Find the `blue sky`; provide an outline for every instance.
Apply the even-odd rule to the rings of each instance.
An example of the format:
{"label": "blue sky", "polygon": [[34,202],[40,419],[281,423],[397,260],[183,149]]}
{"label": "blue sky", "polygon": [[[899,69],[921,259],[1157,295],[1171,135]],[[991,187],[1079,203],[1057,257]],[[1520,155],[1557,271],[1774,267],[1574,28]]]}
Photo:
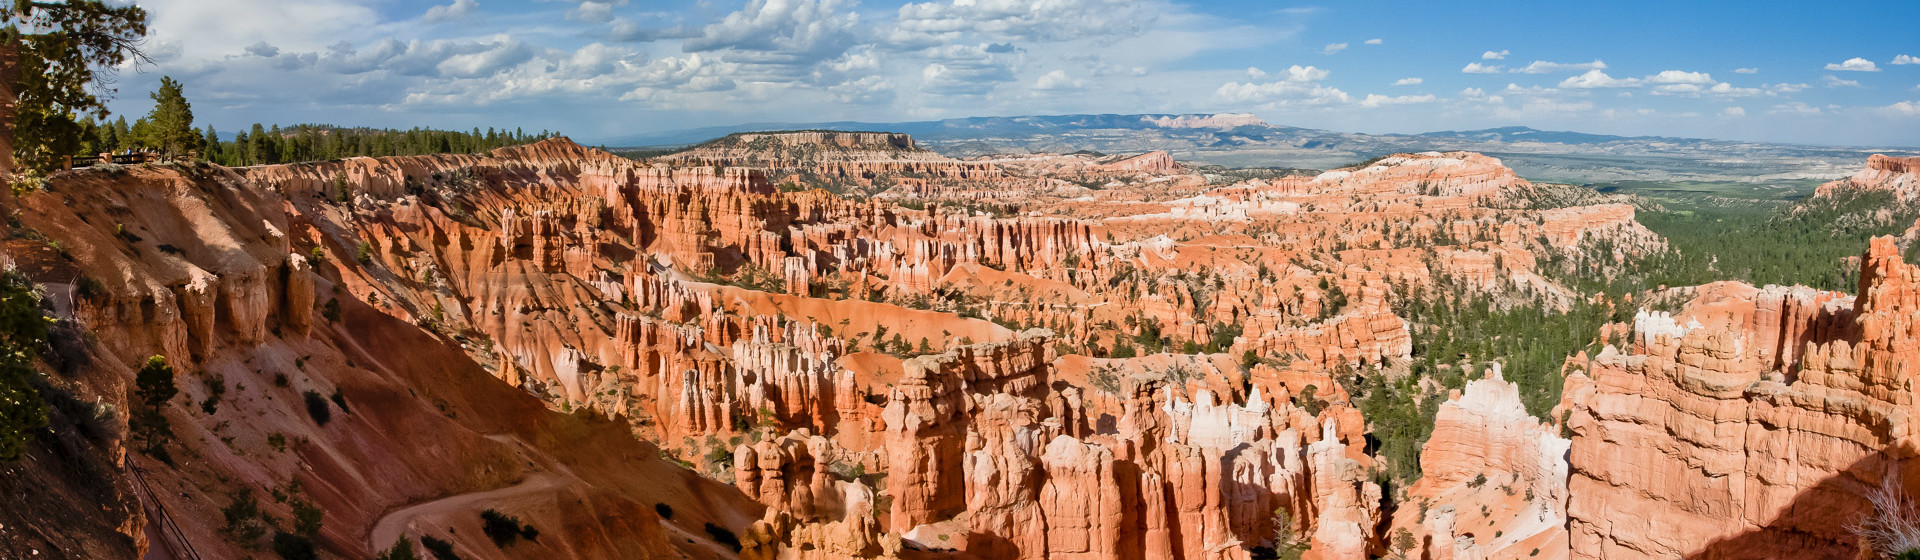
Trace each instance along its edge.
{"label": "blue sky", "polygon": [[1439,2],[1355,0],[1321,3],[1070,0],[936,0],[909,3],[843,0],[658,1],[640,0],[135,0],[153,12],[152,63],[120,72],[115,112],[137,116],[151,107],[146,95],[163,74],[182,80],[199,121],[229,132],[254,123],[554,129],[589,142],[644,132],[747,122],[895,121],[974,116],[1078,113],[1253,112],[1273,123],[1357,132],[1412,132],[1517,125],[1613,134],[1682,136],[1818,144],[1920,146],[1920,14],[1888,2]]}

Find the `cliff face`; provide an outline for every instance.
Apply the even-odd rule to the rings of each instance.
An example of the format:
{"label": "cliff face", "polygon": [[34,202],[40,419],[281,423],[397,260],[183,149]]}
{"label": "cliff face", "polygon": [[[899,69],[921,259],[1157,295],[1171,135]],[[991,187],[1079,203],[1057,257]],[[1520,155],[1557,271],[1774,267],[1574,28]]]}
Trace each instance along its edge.
{"label": "cliff face", "polygon": [[1496,366],[1487,378],[1471,381],[1457,397],[1440,405],[1431,439],[1427,441],[1420,456],[1423,476],[1408,492],[1419,507],[1402,508],[1393,519],[1395,531],[1406,530],[1416,544],[1411,554],[1430,559],[1527,558],[1566,558],[1569,550],[1566,529],[1569,492],[1567,454],[1571,441],[1557,435],[1557,429],[1530,416],[1523,408],[1517,386],[1504,380]]}
{"label": "cliff face", "polygon": [[1816,191],[1816,197],[1832,197],[1844,192],[1857,191],[1885,191],[1894,194],[1898,200],[1910,202],[1920,198],[1920,157],[1892,157],[1879,154],[1869,156],[1866,167],[1851,177],[1822,184]]}
{"label": "cliff face", "polygon": [[[245,557],[265,543],[224,530],[221,509],[250,491],[267,515],[290,520],[292,503],[309,503],[325,514],[313,542],[328,554],[363,556],[403,535],[438,534],[473,558],[501,557],[498,548],[480,538],[478,511],[490,507],[528,520],[549,537],[526,552],[560,558],[646,557],[675,548],[652,504],[671,504],[687,520],[737,524],[756,515],[758,505],[721,494],[693,500],[720,487],[660,460],[654,446],[631,438],[623,425],[551,412],[537,399],[492,380],[457,344],[400,320],[350,291],[347,243],[327,244],[326,232],[345,232],[344,224],[282,195],[303,188],[298,169],[272,168],[248,171],[287,173],[280,189],[261,188],[241,173],[220,167],[140,167],[57,176],[48,191],[0,200],[19,220],[13,232],[37,231],[62,251],[10,244],[6,259],[46,288],[51,312],[72,324],[70,359],[85,362],[62,381],[62,392],[108,410],[131,410],[133,366],[157,354],[173,365],[181,396],[161,409],[172,425],[165,445],[171,464],[150,453],[128,453],[126,415],[101,414],[94,435],[112,468],[91,473],[138,488],[99,503],[72,502],[74,508],[129,512],[120,527],[140,549],[191,547],[213,557]],[[404,160],[339,164],[375,185],[383,174],[425,163]],[[42,554],[116,557],[100,549],[27,544]],[[603,516],[584,517],[559,504],[585,504]],[[68,511],[36,513],[48,519],[97,517]],[[31,526],[38,521],[7,518],[6,526]]]}
{"label": "cliff face", "polygon": [[[1380,486],[1366,419],[1346,391],[1353,372],[1386,372],[1412,358],[1413,336],[1393,302],[1435,289],[1467,289],[1508,297],[1571,298],[1533,264],[1590,240],[1612,241],[1622,255],[1660,245],[1621,203],[1543,208],[1543,189],[1480,154],[1400,154],[1355,170],[1214,184],[1157,152],[1128,157],[1039,154],[961,161],[921,151],[898,134],[806,133],[738,137],[662,161],[628,161],[559,139],[477,155],[399,157],[236,169],[155,166],[64,174],[49,191],[6,202],[74,258],[63,260],[42,243],[13,256],[53,293],[87,293],[58,309],[97,335],[94,352],[111,363],[82,387],[122,405],[131,365],[159,353],[195,375],[220,375],[231,387],[214,412],[194,412],[212,393],[207,380],[182,381],[190,398],[167,408],[190,435],[176,452],[206,469],[163,469],[157,506],[194,516],[187,535],[216,542],[226,491],[304,486],[329,513],[322,548],[342,556],[366,556],[400,536],[452,532],[466,557],[726,557],[769,558],[913,557],[1253,559],[1257,550],[1308,547],[1306,558],[1365,558],[1387,552],[1392,528],[1416,532],[1428,557],[1562,555],[1582,524],[1557,429],[1528,419],[1511,384],[1481,379],[1442,409],[1420,485],[1403,493]],[[550,539],[508,553],[479,538],[478,512],[490,507],[531,520]],[[1765,369],[1809,362],[1803,342],[1843,331],[1832,318],[1741,348],[1773,348]],[[791,188],[791,173],[866,186],[871,199]],[[307,417],[308,389],[339,410],[325,427]]]}
{"label": "cliff face", "polygon": [[1863,492],[1895,477],[1911,488],[1920,480],[1912,422],[1915,395],[1912,377],[1920,364],[1920,333],[1916,302],[1920,272],[1902,261],[1890,238],[1879,238],[1867,250],[1857,298],[1799,288],[1757,288],[1729,283],[1707,285],[1679,314],[1645,313],[1635,318],[1630,344],[1575,363],[1564,398],[1571,430],[1569,527],[1574,558],[1765,557],[1787,550],[1810,557],[1850,557],[1855,543],[1844,527],[1866,511]]}

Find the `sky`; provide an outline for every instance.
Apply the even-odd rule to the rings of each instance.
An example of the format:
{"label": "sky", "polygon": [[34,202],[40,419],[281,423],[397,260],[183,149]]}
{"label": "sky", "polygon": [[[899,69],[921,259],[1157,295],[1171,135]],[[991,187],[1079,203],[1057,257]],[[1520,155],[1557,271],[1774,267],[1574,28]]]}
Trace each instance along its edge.
{"label": "sky", "polygon": [[150,11],[149,62],[123,67],[114,78],[113,112],[134,118],[147,112],[161,75],[181,80],[198,122],[228,133],[259,123],[554,130],[591,144],[648,132],[744,123],[837,121],[894,122],[963,117],[1090,113],[1253,113],[1272,123],[1349,132],[1410,133],[1523,125],[1541,129],[1830,145],[1920,147],[1920,12],[1885,2],[1742,1],[1468,2],[1346,0],[1337,2],[1045,0],[934,0],[923,2],[819,0],[132,0]]}

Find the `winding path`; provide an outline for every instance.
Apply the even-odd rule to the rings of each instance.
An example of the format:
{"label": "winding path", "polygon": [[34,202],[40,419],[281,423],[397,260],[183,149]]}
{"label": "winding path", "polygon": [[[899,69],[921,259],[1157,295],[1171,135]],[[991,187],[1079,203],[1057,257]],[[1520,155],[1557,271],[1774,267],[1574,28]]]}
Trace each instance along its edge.
{"label": "winding path", "polygon": [[490,490],[455,495],[402,508],[386,514],[376,522],[368,536],[368,549],[377,551],[386,549],[408,529],[414,520],[425,516],[483,510],[500,501],[524,495],[555,491],[567,486],[567,479],[549,472],[538,472],[530,475],[517,485]]}

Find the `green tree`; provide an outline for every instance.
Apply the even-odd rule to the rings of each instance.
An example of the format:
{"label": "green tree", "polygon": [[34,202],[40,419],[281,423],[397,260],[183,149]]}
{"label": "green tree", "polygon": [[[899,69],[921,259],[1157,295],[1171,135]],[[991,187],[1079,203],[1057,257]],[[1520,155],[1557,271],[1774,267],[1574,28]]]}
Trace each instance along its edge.
{"label": "green tree", "polygon": [[130,423],[137,437],[141,441],[146,452],[157,457],[166,458],[165,444],[171,437],[170,424],[163,411],[168,401],[179,393],[174,381],[174,371],[163,356],[156,355],[149,358],[143,367],[136,374],[136,394],[142,406],[135,414]]}
{"label": "green tree", "polygon": [[47,420],[44,402],[31,382],[34,373],[31,365],[34,352],[44,343],[48,322],[40,312],[40,301],[30,282],[15,272],[0,276],[0,461],[12,461],[20,458],[33,431],[45,426]]}
{"label": "green tree", "polygon": [[113,90],[98,88],[97,76],[131,59],[145,59],[138,47],[147,30],[147,12],[137,5],[113,6],[100,0],[69,0],[62,2],[15,0],[4,14],[0,30],[0,174],[20,171],[45,172],[78,147],[77,114],[106,115],[102,95],[110,95]]}
{"label": "green tree", "polygon": [[396,541],[392,547],[376,556],[374,560],[420,560],[413,543],[409,538],[403,535]]}

